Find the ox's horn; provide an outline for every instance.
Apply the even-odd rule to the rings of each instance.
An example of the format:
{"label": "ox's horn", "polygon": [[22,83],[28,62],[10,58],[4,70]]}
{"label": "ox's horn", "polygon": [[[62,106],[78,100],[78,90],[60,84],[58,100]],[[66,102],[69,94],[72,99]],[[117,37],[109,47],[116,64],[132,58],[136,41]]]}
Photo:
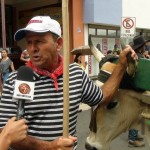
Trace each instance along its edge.
{"label": "ox's horn", "polygon": [[100,62],[103,57],[105,57],[94,45],[91,39],[91,35],[90,34],[88,41],[90,49],[92,53],[98,62]]}

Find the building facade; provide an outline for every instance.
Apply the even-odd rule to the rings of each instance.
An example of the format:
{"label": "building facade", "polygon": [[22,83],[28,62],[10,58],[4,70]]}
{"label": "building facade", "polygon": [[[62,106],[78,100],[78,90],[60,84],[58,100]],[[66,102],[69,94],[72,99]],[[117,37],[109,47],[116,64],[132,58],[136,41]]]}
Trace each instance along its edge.
{"label": "building facade", "polygon": [[[28,22],[33,16],[42,15],[48,15],[52,18],[57,20],[60,24],[63,30],[62,19],[62,1],[60,0],[36,0],[35,2],[28,0],[2,0],[5,1],[5,7],[6,37],[6,46],[9,51],[10,54],[16,54],[11,57],[16,58],[15,62],[20,57],[16,55],[19,51],[18,49],[24,50],[26,47],[25,41],[23,40],[16,42],[14,41],[13,36],[17,29],[22,28],[20,27],[25,27]],[[70,50],[71,50],[75,47],[82,45],[84,45],[84,28],[82,10],[83,6],[83,1],[81,0],[69,0],[69,21],[70,41]],[[4,32],[5,31],[1,30],[0,33],[0,45],[1,49],[3,47],[2,40],[2,36]],[[73,56],[71,54],[70,58],[70,62],[74,61],[73,60]],[[0,20],[0,25],[2,29],[2,21],[2,20]]]}
{"label": "building facade", "polygon": [[[144,3],[140,0],[107,0],[69,0],[69,14],[70,48],[70,52],[74,48],[79,46],[88,45],[88,36],[92,34],[92,39],[95,46],[99,46],[99,48],[105,55],[108,50],[113,50],[116,45],[118,49],[121,49],[120,45],[121,29],[122,24],[121,19],[123,17],[132,17],[136,18],[135,27],[135,35],[143,34],[146,39],[150,39],[150,22],[147,16],[149,10],[150,2],[149,0],[144,0]],[[28,0],[5,0],[6,37],[7,48],[11,48],[10,53],[17,53],[18,46],[21,50],[25,49],[25,42],[26,41],[22,40],[16,43],[13,39],[13,35],[17,29],[21,27],[25,27],[30,18],[37,15],[48,15],[52,18],[57,20],[61,25],[63,30],[62,19],[62,0],[36,0],[35,2]],[[93,76],[98,74],[98,62],[94,59],[92,55],[88,56],[85,56],[85,59],[88,63],[86,71],[89,75],[89,76]],[[130,37],[124,37],[125,42],[127,43],[132,40],[132,36]],[[70,62],[72,62],[74,56],[70,55]],[[1,31],[0,38],[1,40],[2,38],[3,31]],[[0,47],[2,47],[2,41],[0,41]]]}
{"label": "building facade", "polygon": [[[110,0],[112,1],[104,0],[83,0],[83,9],[84,25],[86,30],[85,39],[85,45],[89,44],[88,43],[88,36],[92,34],[92,40],[95,45],[95,46],[99,46],[99,48],[105,55],[109,49],[110,50],[113,51],[116,47],[116,45],[118,49],[121,49],[120,42],[120,38],[122,38],[125,43],[126,44],[127,44],[131,41],[132,41],[133,36],[141,34],[146,38],[144,39],[150,39],[150,22],[147,16],[149,10],[150,2],[149,0],[139,1],[141,0]],[[134,24],[135,30],[134,34],[122,37],[121,27],[123,26],[122,19],[123,18],[135,18]],[[89,76],[97,75],[99,71],[98,66],[98,62],[92,57],[94,56],[86,56],[89,63],[89,67],[90,69],[88,70]],[[129,21],[129,25],[130,27],[130,23]]]}

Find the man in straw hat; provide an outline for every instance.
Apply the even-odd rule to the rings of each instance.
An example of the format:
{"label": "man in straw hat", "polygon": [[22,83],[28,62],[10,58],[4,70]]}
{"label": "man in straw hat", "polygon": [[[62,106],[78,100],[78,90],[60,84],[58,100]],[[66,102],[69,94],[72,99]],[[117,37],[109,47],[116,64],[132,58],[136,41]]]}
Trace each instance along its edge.
{"label": "man in straw hat", "polygon": [[[140,58],[144,58],[145,44],[150,40],[145,40],[143,36],[142,35],[138,35],[133,38],[133,42],[130,43],[130,44],[135,51],[138,56],[139,60]],[[134,129],[130,129],[128,135],[128,141],[129,145],[127,146],[132,147],[141,147],[145,145],[144,141],[143,141],[144,139],[142,135],[140,135],[138,130]]]}
{"label": "man in straw hat", "polygon": [[150,41],[150,40],[145,40],[145,39],[142,35],[138,35],[133,38],[133,42],[131,44],[132,47],[135,51],[138,56],[138,58],[144,58],[144,54],[143,56],[145,49],[145,47],[146,43]]}
{"label": "man in straw hat", "polygon": [[[28,125],[28,134],[27,138],[23,141],[16,144],[12,144],[12,148],[19,150],[49,150],[47,149],[56,150],[66,150],[77,149],[77,143],[76,130],[78,111],[80,102],[93,106],[103,103],[107,104],[112,98],[117,91],[121,80],[127,66],[127,60],[126,55],[131,52],[132,59],[138,59],[133,49],[128,45],[121,53],[119,58],[119,62],[116,67],[112,75],[109,79],[101,88],[97,86],[89,79],[87,75],[78,65],[72,64],[69,65],[69,132],[70,136],[68,138],[62,137],[63,129],[63,83],[63,62],[63,58],[59,53],[62,48],[63,44],[63,40],[61,36],[61,29],[60,25],[57,21],[52,19],[48,16],[36,16],[31,19],[25,28],[19,30],[15,33],[14,37],[16,41],[18,41],[25,38],[27,44],[26,47],[30,57],[30,61],[28,61],[27,66],[33,69],[34,73],[34,77],[33,77],[35,84],[34,93],[34,97],[32,101],[25,104],[25,112],[24,117],[27,121]],[[0,128],[2,129],[8,119],[9,118],[16,115],[17,106],[16,101],[12,100],[13,93],[14,89],[14,81],[17,75],[17,72],[13,72],[9,77],[4,86],[0,106],[1,113],[0,114]]]}

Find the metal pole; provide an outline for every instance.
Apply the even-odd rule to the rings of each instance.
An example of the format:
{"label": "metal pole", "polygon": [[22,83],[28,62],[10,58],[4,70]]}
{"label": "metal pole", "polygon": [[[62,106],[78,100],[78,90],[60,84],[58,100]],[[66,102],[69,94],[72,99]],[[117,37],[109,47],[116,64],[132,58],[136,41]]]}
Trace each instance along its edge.
{"label": "metal pole", "polygon": [[64,137],[68,137],[69,135],[69,62],[70,58],[69,43],[69,22],[68,5],[68,0],[62,0],[62,11],[63,27],[63,42],[64,40],[63,47],[63,54],[64,58],[63,71],[63,88],[64,100],[63,117],[63,135]]}
{"label": "metal pole", "polygon": [[2,25],[2,47],[5,48],[6,48],[6,34],[5,21],[5,4],[4,0],[1,0],[1,11]]}

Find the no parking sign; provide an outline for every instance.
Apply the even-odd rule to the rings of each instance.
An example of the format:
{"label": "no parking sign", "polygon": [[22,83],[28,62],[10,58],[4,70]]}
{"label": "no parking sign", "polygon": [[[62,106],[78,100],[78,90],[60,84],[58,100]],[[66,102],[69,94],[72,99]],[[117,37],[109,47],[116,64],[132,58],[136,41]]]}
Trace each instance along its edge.
{"label": "no parking sign", "polygon": [[130,37],[135,36],[136,21],[136,18],[134,17],[122,17],[121,28],[121,37]]}

